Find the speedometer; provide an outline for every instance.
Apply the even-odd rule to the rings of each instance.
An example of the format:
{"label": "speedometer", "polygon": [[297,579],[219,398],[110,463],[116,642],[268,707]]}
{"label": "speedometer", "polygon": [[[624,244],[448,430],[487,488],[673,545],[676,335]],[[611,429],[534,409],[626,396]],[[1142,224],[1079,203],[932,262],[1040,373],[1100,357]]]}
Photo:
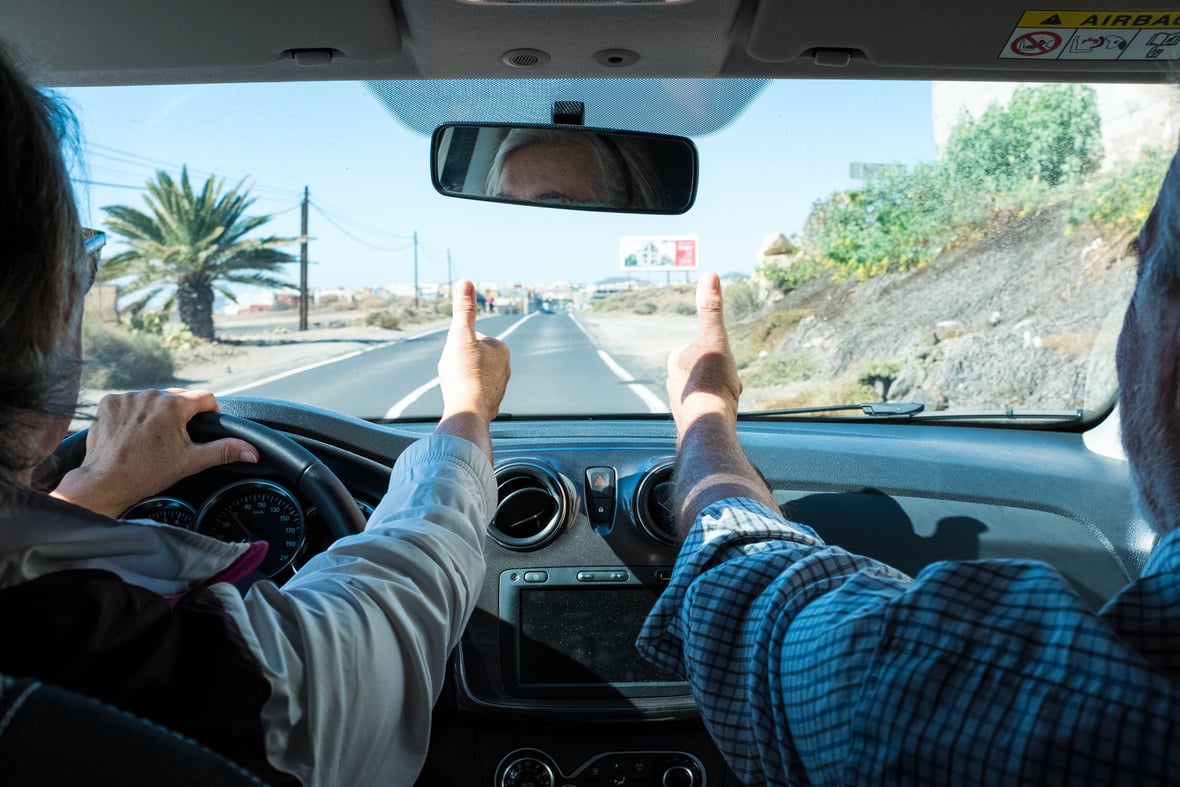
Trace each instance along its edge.
{"label": "speedometer", "polygon": [[196,512],[193,507],[186,502],[175,497],[163,496],[155,496],[141,501],[125,511],[118,518],[127,520],[140,519],[150,519],[158,522],[192,530],[196,521]]}
{"label": "speedometer", "polygon": [[264,541],[270,545],[267,554],[258,570],[271,577],[291,564],[304,544],[306,530],[303,510],[292,494],[282,486],[268,481],[252,480],[238,482],[222,488],[206,501],[197,519],[197,532],[229,542]]}

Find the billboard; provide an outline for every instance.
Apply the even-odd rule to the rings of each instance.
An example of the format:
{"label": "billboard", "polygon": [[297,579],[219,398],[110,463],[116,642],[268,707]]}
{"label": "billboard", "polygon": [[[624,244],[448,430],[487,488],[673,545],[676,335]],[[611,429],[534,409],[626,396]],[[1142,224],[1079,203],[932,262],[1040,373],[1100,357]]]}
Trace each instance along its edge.
{"label": "billboard", "polygon": [[662,270],[666,271],[681,270],[688,271],[698,269],[698,241],[695,235],[684,236],[625,236],[620,238],[620,254],[621,270],[628,271]]}

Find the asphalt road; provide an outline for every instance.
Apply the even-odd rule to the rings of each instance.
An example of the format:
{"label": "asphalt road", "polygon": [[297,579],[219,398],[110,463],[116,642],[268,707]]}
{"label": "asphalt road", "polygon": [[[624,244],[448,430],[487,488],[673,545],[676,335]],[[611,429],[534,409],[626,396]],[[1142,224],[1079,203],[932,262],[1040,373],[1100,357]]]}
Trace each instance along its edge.
{"label": "asphalt road", "polygon": [[[524,317],[517,315],[490,315],[477,320],[478,331],[505,339],[512,351],[512,374],[501,413],[524,415],[577,415],[667,412],[662,390],[646,381],[637,380],[594,344],[570,314],[535,313]],[[434,418],[442,411],[442,399],[437,384],[437,363],[446,335],[445,329],[354,356],[291,372],[281,378],[234,391],[240,395],[289,399],[366,418]]]}

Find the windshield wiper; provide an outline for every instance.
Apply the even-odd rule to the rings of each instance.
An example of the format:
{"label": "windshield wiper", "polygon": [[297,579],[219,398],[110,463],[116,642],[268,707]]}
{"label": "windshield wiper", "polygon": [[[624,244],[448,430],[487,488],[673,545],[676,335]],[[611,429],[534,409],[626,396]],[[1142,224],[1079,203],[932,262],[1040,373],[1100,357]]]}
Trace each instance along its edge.
{"label": "windshield wiper", "polygon": [[924,412],[925,404],[917,402],[877,402],[740,412],[738,418],[767,418],[860,410],[867,416],[875,418],[894,418],[927,422],[936,421],[963,421],[1008,420],[1066,422],[1076,422],[1084,419],[1085,411],[1081,409],[1043,410],[1000,408],[989,410],[964,410]]}
{"label": "windshield wiper", "polygon": [[982,420],[1037,420],[1058,422],[1067,421],[1082,421],[1085,416],[1085,411],[1081,409],[1041,410],[1015,410],[1011,408],[1002,408],[991,410],[973,410],[939,411],[927,413],[921,416],[919,420],[925,421]]}
{"label": "windshield wiper", "polygon": [[738,418],[774,417],[831,412],[836,412],[860,410],[869,417],[912,416],[921,413],[925,408],[925,404],[918,402],[875,402],[779,409],[738,412]]}

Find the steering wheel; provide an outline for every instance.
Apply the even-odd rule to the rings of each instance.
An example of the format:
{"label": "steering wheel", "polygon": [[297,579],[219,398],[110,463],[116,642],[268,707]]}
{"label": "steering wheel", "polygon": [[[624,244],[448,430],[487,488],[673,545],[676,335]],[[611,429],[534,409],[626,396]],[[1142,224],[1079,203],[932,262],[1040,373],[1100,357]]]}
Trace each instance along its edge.
{"label": "steering wheel", "polygon": [[[272,466],[289,485],[312,501],[334,539],[362,532],[366,521],[348,490],[331,470],[308,450],[280,433],[253,421],[221,413],[205,412],[192,417],[188,425],[189,436],[196,442],[206,442],[224,437],[236,437],[250,442],[260,453],[260,459]],[[56,485],[65,473],[81,465],[85,455],[88,430],[82,430],[65,438],[54,452],[35,469],[34,483],[38,488],[49,489]]]}

